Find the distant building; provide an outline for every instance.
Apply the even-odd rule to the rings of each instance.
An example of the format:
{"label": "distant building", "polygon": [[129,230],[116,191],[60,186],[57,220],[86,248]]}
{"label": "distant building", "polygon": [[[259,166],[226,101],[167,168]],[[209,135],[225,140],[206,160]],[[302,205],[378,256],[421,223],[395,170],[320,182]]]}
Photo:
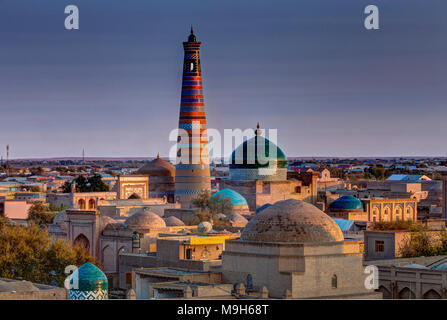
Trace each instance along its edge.
{"label": "distant building", "polygon": [[117,193],[117,199],[149,199],[149,177],[144,175],[129,175],[123,176],[119,175],[117,179],[114,189]]}
{"label": "distant building", "polygon": [[47,202],[52,204],[56,206],[64,206],[67,208],[76,208],[82,210],[95,210],[98,206],[99,202],[103,200],[115,200],[117,197],[117,192],[83,192],[61,193],[51,193],[47,194]]}
{"label": "distant building", "polygon": [[25,223],[28,218],[30,208],[32,204],[24,200],[10,200],[0,199],[0,215],[9,219],[13,221],[21,223]]}
{"label": "distant building", "polygon": [[215,299],[232,299],[231,293],[233,288],[232,284],[222,284],[222,277],[220,273],[216,272],[204,272],[174,268],[160,267],[158,268],[153,268],[135,269],[132,273],[131,283],[133,283],[136,295],[136,299],[159,299],[187,298]]}
{"label": "distant building", "polygon": [[175,202],[174,196],[175,178],[175,167],[167,161],[163,159],[162,160],[158,154],[157,158],[149,162],[139,169],[136,173],[140,175],[145,175],[149,177],[149,197],[154,198],[161,198],[166,197],[168,202],[172,203]]}
{"label": "distant building", "polygon": [[447,264],[445,256],[443,257],[436,257],[438,261],[423,265],[415,263],[409,263],[398,266],[395,259],[392,265],[378,265],[379,275],[379,286],[378,291],[382,292],[384,299],[447,299]]}
{"label": "distant building", "polygon": [[[370,260],[393,259],[400,257],[402,245],[416,233],[408,230],[369,230],[364,232],[364,236],[365,260]],[[429,236],[435,238],[439,238],[440,235],[440,231],[426,231]]]}
{"label": "distant building", "polygon": [[387,178],[387,181],[427,181],[431,180],[430,178],[424,175],[419,175],[401,174],[394,174]]}
{"label": "distant building", "polygon": [[363,199],[361,200],[351,195],[345,195],[332,202],[329,206],[327,213],[331,216],[335,218],[358,221],[375,222],[390,222],[402,220],[411,221],[417,221],[417,200],[413,199],[385,199],[381,198],[371,199]]}

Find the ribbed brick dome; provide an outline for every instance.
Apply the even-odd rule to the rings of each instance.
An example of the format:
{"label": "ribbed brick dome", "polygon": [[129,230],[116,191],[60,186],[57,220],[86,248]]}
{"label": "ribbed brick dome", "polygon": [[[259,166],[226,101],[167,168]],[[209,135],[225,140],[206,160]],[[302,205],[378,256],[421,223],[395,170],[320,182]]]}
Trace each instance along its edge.
{"label": "ribbed brick dome", "polygon": [[162,218],[156,214],[148,210],[143,210],[138,212],[127,218],[125,222],[125,226],[130,229],[147,229],[166,228],[166,223]]}
{"label": "ribbed brick dome", "polygon": [[336,223],[326,214],[311,204],[298,200],[291,199],[280,201],[260,212],[248,222],[241,235],[241,240],[260,242],[332,242],[344,240],[343,233]]}

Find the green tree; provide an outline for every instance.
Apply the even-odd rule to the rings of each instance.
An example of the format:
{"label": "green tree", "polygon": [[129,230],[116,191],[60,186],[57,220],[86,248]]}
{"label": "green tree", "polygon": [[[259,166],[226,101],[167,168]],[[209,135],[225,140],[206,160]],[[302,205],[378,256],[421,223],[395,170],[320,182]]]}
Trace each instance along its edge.
{"label": "green tree", "polygon": [[55,216],[56,216],[57,212],[55,211],[51,211],[49,207],[49,206],[39,202],[35,202],[29,209],[28,212],[28,222],[39,225],[40,226],[45,226],[52,223]]}
{"label": "green tree", "polygon": [[88,178],[87,182],[88,182],[87,192],[102,192],[109,191],[109,186],[103,182],[100,175],[95,175],[93,176]]}
{"label": "green tree", "polygon": [[64,279],[68,276],[63,272],[68,265],[74,265],[79,266],[86,262],[98,263],[94,258],[90,256],[85,248],[79,247],[73,247],[65,241],[59,239],[54,241],[47,231],[34,224],[27,226],[11,224],[4,218],[0,218],[0,277],[22,279],[39,283],[50,284],[55,283],[62,287]]}
{"label": "green tree", "polygon": [[49,211],[55,212],[59,212],[64,210],[68,208],[63,204],[62,204],[58,206],[51,203],[49,203],[48,208],[49,206]]}
{"label": "green tree", "polygon": [[438,254],[439,250],[438,246],[435,242],[425,230],[421,230],[419,231],[411,233],[404,238],[399,250],[400,255],[405,258],[411,257],[428,256],[433,256]]}
{"label": "green tree", "polygon": [[62,192],[65,193],[71,193],[71,182],[67,181],[66,181],[62,187]]}
{"label": "green tree", "polygon": [[209,210],[212,214],[222,213],[226,215],[230,214],[233,210],[233,206],[231,202],[231,199],[227,198],[223,198],[219,195],[218,197],[210,197],[208,200],[207,206]]}
{"label": "green tree", "polygon": [[192,204],[196,207],[204,210],[207,209],[208,201],[211,196],[211,193],[207,190],[205,190],[199,194],[196,198],[192,200]]}
{"label": "green tree", "polygon": [[40,190],[41,192],[40,187],[36,186],[32,186],[30,191],[33,192],[40,192]]}
{"label": "green tree", "polygon": [[[101,176],[97,175],[93,175],[87,179],[82,176],[77,177],[74,181],[75,185],[75,192],[102,192],[109,191],[109,186],[102,181]],[[71,193],[72,187],[72,182],[67,182],[63,185],[62,189],[64,193]]]}
{"label": "green tree", "polygon": [[202,211],[204,215],[208,212],[211,216],[218,213],[229,214],[233,212],[233,206],[229,198],[223,198],[219,196],[217,197],[212,197],[209,191],[205,190],[196,198],[192,202],[194,206],[198,208]]}

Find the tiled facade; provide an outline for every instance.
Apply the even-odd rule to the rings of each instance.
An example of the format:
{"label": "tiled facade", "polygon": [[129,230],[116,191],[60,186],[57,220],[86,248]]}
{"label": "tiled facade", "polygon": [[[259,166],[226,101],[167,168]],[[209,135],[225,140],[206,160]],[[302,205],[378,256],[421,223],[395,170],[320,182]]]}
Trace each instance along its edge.
{"label": "tiled facade", "polygon": [[208,145],[208,139],[206,129],[206,116],[202,84],[202,80],[200,60],[200,51],[201,43],[197,41],[192,29],[188,41],[183,43],[184,49],[184,63],[182,88],[179,123],[179,134],[177,144],[177,160],[175,182],[175,200],[179,202],[183,208],[189,208],[192,200],[196,197],[204,190],[211,190]]}

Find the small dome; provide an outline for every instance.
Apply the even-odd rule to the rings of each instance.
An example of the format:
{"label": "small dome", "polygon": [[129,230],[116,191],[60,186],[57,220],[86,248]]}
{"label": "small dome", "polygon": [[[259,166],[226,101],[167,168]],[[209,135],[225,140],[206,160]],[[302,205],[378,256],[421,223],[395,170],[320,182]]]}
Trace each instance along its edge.
{"label": "small dome", "polygon": [[87,262],[77,269],[70,277],[70,284],[74,284],[77,280],[78,286],[77,291],[89,291],[108,290],[108,281],[106,276],[99,268],[92,264]]}
{"label": "small dome", "polygon": [[56,215],[53,220],[53,224],[60,225],[65,224],[67,219],[67,217],[66,210],[63,210],[56,214]]}
{"label": "small dome", "polygon": [[158,156],[157,157],[157,158],[144,165],[144,166],[137,170],[136,173],[141,175],[156,176],[170,176],[174,177],[175,175],[175,168],[172,164],[167,161],[162,159]]}
{"label": "small dome", "polygon": [[100,221],[100,229],[102,230],[106,228],[109,224],[116,224],[117,222],[112,218],[108,216],[101,216]]}
{"label": "small dome", "polygon": [[116,231],[123,228],[124,227],[124,223],[122,222],[113,222],[115,223],[111,223],[107,224],[105,228],[103,229],[105,230]]}
{"label": "small dome", "polygon": [[248,205],[246,199],[236,191],[229,189],[223,189],[211,195],[213,198],[230,199],[232,205]]}
{"label": "small dome", "polygon": [[363,210],[363,205],[361,201],[353,196],[349,195],[345,195],[337,199],[330,205],[330,209],[337,210]]}
{"label": "small dome", "polygon": [[164,219],[166,226],[185,226],[185,223],[181,220],[174,216],[170,216],[170,217]]}
{"label": "small dome", "polygon": [[269,207],[273,205],[269,203],[267,203],[263,205],[257,209],[256,210],[256,214]]}
{"label": "small dome", "polygon": [[233,224],[235,225],[242,226],[246,226],[246,225],[248,222],[248,220],[241,215],[235,212],[229,215],[228,214],[227,220]]}
{"label": "small dome", "polygon": [[125,226],[130,229],[147,229],[166,228],[166,223],[162,218],[156,214],[146,209],[138,212],[127,218],[125,222]]}
{"label": "small dome", "polygon": [[197,228],[198,232],[203,233],[209,233],[212,229],[212,224],[210,222],[204,221],[199,224]]}
{"label": "small dome", "polygon": [[241,235],[241,240],[260,242],[328,242],[343,241],[344,239],[342,231],[333,220],[326,214],[313,205],[300,200],[288,199],[289,200],[280,201],[258,213],[248,222]]}
{"label": "small dome", "polygon": [[447,271],[447,263],[443,262],[443,263],[436,265],[431,268],[433,270],[440,270]]}

